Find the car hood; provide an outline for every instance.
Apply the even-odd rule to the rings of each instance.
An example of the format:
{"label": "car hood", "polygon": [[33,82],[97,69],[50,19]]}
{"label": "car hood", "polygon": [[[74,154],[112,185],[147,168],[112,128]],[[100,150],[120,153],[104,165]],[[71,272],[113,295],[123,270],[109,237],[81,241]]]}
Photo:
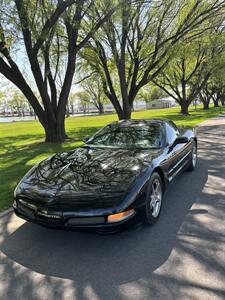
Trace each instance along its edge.
{"label": "car hood", "polygon": [[146,171],[153,158],[157,156],[161,150],[139,150],[141,149],[130,150],[106,148],[95,148],[86,146],[77,148],[73,151],[57,154],[41,162],[30,170],[21,181],[16,190],[16,197],[24,197],[50,205],[72,206],[82,208],[90,206],[94,208],[117,205],[127,193],[137,177],[142,173]]}

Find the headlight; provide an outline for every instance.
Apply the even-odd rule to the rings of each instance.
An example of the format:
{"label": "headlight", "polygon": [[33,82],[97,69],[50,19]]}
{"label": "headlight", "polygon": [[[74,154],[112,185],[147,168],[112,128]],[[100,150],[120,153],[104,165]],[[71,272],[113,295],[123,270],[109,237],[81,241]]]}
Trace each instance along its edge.
{"label": "headlight", "polygon": [[14,198],[16,198],[18,185],[17,185],[15,189],[14,190]]}
{"label": "headlight", "polygon": [[20,181],[16,187],[14,191],[14,198],[16,198],[20,192],[20,189],[21,185],[26,178],[34,171],[35,168],[36,170],[37,164],[35,164],[23,177]]}
{"label": "headlight", "polygon": [[135,210],[134,209],[130,209],[128,210],[120,213],[114,214],[112,214],[107,217],[107,222],[109,223],[113,223],[122,221],[130,217],[135,214]]}

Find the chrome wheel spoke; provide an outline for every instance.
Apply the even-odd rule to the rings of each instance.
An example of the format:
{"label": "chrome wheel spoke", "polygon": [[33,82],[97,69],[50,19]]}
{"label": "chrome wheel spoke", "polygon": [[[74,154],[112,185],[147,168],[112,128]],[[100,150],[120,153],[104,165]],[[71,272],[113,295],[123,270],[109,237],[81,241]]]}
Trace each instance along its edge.
{"label": "chrome wheel spoke", "polygon": [[192,162],[193,166],[195,166],[197,162],[197,150],[195,146],[194,147],[192,151]]}
{"label": "chrome wheel spoke", "polygon": [[161,206],[162,196],[162,190],[161,185],[158,179],[155,179],[152,184],[151,188],[150,201],[150,207],[152,214],[152,216],[156,218],[159,214]]}
{"label": "chrome wheel spoke", "polygon": [[154,190],[155,194],[158,195],[160,186],[159,182],[157,182],[155,187]]}

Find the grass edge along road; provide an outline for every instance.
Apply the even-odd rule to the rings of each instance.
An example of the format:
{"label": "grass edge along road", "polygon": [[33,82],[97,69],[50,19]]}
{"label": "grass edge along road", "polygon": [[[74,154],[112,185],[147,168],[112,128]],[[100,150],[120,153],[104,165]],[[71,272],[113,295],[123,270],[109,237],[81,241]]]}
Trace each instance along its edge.
{"label": "grass edge along road", "polygon": [[[82,144],[82,138],[92,135],[97,130],[103,126],[118,119],[115,114],[103,114],[105,115],[78,117],[69,117],[66,121],[67,134],[72,138],[72,140],[61,145],[59,144],[51,144],[43,143],[44,137],[44,132],[39,122],[37,121],[31,121],[4,123],[0,123],[0,211],[2,211],[10,206],[13,200],[13,191],[17,183],[28,170],[36,163],[56,152],[60,152],[70,150]],[[179,114],[179,107],[174,108],[149,110],[134,112],[131,118],[168,118],[174,121],[177,125],[194,126],[225,111],[225,107],[211,108],[205,111],[199,107],[196,112],[192,106],[190,109],[190,115],[184,116]]]}

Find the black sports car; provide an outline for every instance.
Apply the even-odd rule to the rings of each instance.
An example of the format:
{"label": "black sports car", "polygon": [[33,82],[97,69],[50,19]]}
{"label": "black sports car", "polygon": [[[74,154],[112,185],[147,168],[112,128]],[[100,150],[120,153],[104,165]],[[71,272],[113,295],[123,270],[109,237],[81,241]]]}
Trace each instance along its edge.
{"label": "black sports car", "polygon": [[115,122],[103,128],[86,141],[84,145],[72,151],[54,155],[34,166],[23,178],[15,190],[14,210],[17,215],[29,221],[50,227],[68,229],[93,229],[99,232],[113,232],[139,220],[146,224],[153,224],[158,218],[160,213],[164,191],[169,183],[184,169],[194,170],[197,162],[197,142],[195,130],[191,128],[178,128],[171,120],[149,119],[147,120],[126,120]]}

